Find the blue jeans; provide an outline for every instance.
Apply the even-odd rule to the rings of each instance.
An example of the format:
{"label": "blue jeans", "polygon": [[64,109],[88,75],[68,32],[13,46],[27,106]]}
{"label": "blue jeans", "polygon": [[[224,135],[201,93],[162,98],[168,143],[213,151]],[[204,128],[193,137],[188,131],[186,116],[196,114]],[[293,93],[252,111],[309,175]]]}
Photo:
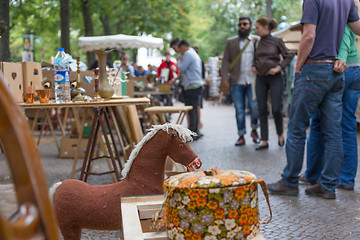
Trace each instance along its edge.
{"label": "blue jeans", "polygon": [[[348,67],[345,72],[345,86],[342,101],[343,99],[343,108],[341,125],[342,129],[344,160],[341,174],[338,182],[343,185],[353,185],[357,170],[358,160],[356,122],[356,118],[355,114],[360,93],[360,67]],[[311,123],[311,130],[307,142],[307,169],[305,173],[306,178],[312,181],[316,181],[320,177],[324,153],[324,142],[321,134],[320,115],[317,111],[312,118]]]}
{"label": "blue jeans", "polygon": [[252,93],[252,89],[251,85],[242,85],[236,84],[238,85],[231,86],[230,88],[232,99],[234,103],[236,111],[236,116],[238,133],[239,137],[245,135],[246,131],[245,125],[246,105],[245,97],[247,98],[250,111],[251,115],[251,126],[253,130],[257,128],[258,124],[258,108],[257,101],[253,99]]}
{"label": "blue jeans", "polygon": [[294,90],[291,105],[287,136],[286,149],[287,163],[282,175],[282,179],[285,184],[293,187],[298,186],[299,175],[302,169],[306,136],[306,131],[309,125],[311,117],[315,112],[318,107],[322,117],[321,120],[322,133],[324,138],[324,160],[323,167],[319,181],[322,188],[327,191],[334,192],[337,184],[337,180],[341,170],[343,162],[342,136],[341,131],[342,101],[344,82],[344,74],[333,72],[333,63],[311,63],[304,65],[300,73],[295,73]]}

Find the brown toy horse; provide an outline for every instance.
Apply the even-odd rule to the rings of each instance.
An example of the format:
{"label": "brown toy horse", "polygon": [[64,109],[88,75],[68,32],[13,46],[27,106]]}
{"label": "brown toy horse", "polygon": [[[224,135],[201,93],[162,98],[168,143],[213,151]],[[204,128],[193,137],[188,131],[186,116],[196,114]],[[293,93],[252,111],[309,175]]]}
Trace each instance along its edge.
{"label": "brown toy horse", "polygon": [[201,166],[201,161],[189,146],[187,142],[191,141],[193,133],[180,125],[170,124],[168,123],[163,125],[157,125],[142,139],[131,153],[129,159],[122,172],[124,179],[117,183],[106,185],[93,186],[79,180],[69,179],[59,183],[54,184],[50,190],[50,194],[53,198],[55,214],[62,234],[65,240],[79,240],[81,237],[81,228],[100,230],[116,230],[121,229],[122,224],[121,219],[121,196],[163,194],[163,186],[166,156],[170,156],[175,161],[187,167],[188,171],[193,171]]}

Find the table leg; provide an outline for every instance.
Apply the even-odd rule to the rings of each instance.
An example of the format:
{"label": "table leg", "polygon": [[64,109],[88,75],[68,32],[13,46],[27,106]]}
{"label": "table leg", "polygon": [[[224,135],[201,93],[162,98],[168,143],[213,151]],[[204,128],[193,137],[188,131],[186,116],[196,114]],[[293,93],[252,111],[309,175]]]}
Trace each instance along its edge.
{"label": "table leg", "polygon": [[80,176],[80,180],[85,181],[86,181],[84,177],[85,173],[85,169],[86,171],[88,167],[87,165],[90,165],[90,161],[94,148],[94,146],[96,142],[96,137],[98,130],[99,127],[98,122],[99,114],[99,110],[98,108],[94,108],[94,118],[92,123],[91,130],[87,145],[82,167]]}
{"label": "table leg", "polygon": [[78,137],[76,151],[74,156],[72,170],[70,176],[70,178],[74,178],[76,172],[82,170],[76,168],[77,166],[78,157],[80,150],[81,146],[81,142],[83,138],[83,131],[86,119],[88,112],[88,108],[84,108],[84,114],[82,119],[80,122],[80,116],[77,108],[73,108],[72,110],[74,115],[74,117],[76,124],[76,128],[78,132]]}

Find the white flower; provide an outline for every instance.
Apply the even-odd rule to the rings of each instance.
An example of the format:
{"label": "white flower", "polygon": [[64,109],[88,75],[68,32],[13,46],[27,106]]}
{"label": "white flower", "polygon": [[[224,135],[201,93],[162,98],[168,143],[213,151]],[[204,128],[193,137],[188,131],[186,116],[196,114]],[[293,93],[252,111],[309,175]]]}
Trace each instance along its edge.
{"label": "white flower", "polygon": [[251,208],[255,208],[257,204],[256,198],[255,200],[254,198],[251,202]]}
{"label": "white flower", "polygon": [[227,233],[227,238],[229,239],[230,238],[234,238],[236,235],[237,234],[233,231],[231,231]]}
{"label": "white flower", "polygon": [[203,178],[199,180],[198,183],[200,185],[207,185],[211,183],[212,182],[210,178]]}
{"label": "white flower", "polygon": [[226,219],[225,222],[225,226],[227,230],[231,230],[232,229],[236,226],[235,221],[235,219]]}
{"label": "white flower", "polygon": [[177,228],[173,228],[172,231],[173,234],[175,235],[179,233]]}
{"label": "white flower", "polygon": [[173,234],[172,230],[168,230],[167,233],[168,231],[168,235],[169,239],[173,239]]}
{"label": "white flower", "polygon": [[174,195],[174,199],[177,201],[181,201],[181,197],[180,193],[175,193]]}
{"label": "white flower", "polygon": [[178,240],[184,240],[185,239],[183,234],[178,234],[175,239]]}
{"label": "white flower", "polygon": [[238,232],[242,230],[242,226],[241,228],[240,226],[236,228],[235,227],[234,232]]}
{"label": "white flower", "polygon": [[217,235],[221,233],[221,231],[218,226],[209,226],[208,228],[208,232],[212,234],[213,235]]}
{"label": "white flower", "polygon": [[216,240],[218,239],[214,236],[207,236],[203,239],[208,240]]}
{"label": "white flower", "polygon": [[191,201],[189,196],[187,195],[185,196],[184,197],[182,201],[182,203],[186,205]]}
{"label": "white flower", "polygon": [[169,203],[172,208],[175,207],[176,203],[174,198],[171,198]]}
{"label": "white flower", "polygon": [[176,208],[178,209],[184,209],[185,206],[183,205],[181,205]]}
{"label": "white flower", "polygon": [[212,188],[214,189],[209,189],[209,193],[219,193],[220,191],[220,189],[218,188]]}
{"label": "white flower", "polygon": [[225,223],[221,220],[215,220],[215,224],[219,225],[223,225]]}

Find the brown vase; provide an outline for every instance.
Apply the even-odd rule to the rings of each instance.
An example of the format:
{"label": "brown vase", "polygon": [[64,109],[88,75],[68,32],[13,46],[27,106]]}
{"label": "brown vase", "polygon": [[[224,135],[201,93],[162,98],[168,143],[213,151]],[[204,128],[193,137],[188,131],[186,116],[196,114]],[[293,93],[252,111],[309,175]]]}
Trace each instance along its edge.
{"label": "brown vase", "polygon": [[107,99],[113,96],[114,92],[113,88],[110,86],[107,79],[106,68],[107,54],[111,51],[95,50],[96,55],[97,55],[99,70],[99,93],[101,97]]}

